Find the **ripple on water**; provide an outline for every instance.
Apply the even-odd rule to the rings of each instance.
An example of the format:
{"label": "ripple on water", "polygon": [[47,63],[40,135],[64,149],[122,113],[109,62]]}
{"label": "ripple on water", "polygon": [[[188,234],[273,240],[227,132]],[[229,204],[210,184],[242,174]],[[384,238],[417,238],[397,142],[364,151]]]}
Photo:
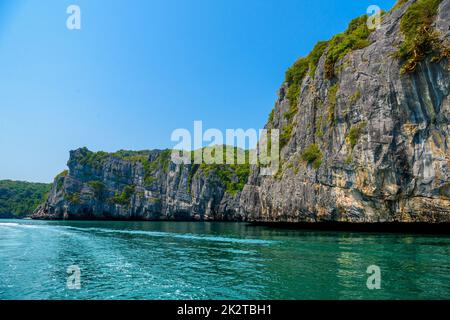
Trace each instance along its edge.
{"label": "ripple on water", "polygon": [[124,230],[101,228],[89,228],[67,227],[73,230],[88,232],[114,233],[119,234],[139,235],[153,237],[164,237],[184,239],[191,240],[195,240],[217,242],[237,243],[244,244],[267,245],[274,244],[279,241],[257,239],[225,237],[219,236],[197,235],[187,233],[185,234],[165,232],[149,231],[128,230]]}
{"label": "ripple on water", "polygon": [[[248,228],[245,224],[201,223],[52,222],[2,220],[0,224],[0,299],[230,299],[450,299],[450,238],[434,236],[316,232],[300,231],[296,232],[256,227]],[[373,264],[380,266],[382,271],[382,290],[372,292],[366,288],[367,267]],[[81,266],[82,289],[78,291],[66,290],[67,267],[74,264]]]}

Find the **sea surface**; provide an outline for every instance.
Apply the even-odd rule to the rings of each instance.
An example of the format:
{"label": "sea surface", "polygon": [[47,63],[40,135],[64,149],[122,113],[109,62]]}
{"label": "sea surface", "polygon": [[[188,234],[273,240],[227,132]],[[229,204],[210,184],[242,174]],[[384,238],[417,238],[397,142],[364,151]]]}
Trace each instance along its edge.
{"label": "sea surface", "polygon": [[[0,299],[296,299],[450,299],[450,237],[406,234],[383,234],[282,230],[239,223],[161,222],[75,222],[12,220],[0,220]],[[381,289],[370,290],[367,285],[369,266],[379,266]]]}

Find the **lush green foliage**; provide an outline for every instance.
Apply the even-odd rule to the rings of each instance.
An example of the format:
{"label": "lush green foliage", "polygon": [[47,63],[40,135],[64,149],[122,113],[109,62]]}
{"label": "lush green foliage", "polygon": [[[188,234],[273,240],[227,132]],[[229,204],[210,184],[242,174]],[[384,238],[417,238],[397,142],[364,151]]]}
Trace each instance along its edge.
{"label": "lush green foliage", "polygon": [[23,217],[32,213],[36,209],[38,205],[44,202],[47,195],[51,188],[51,184],[33,183],[15,181],[3,180],[0,183],[0,217],[6,218],[11,217]]}
{"label": "lush green foliage", "polygon": [[120,150],[116,152],[111,154],[111,155],[122,159],[128,161],[138,162],[145,161],[147,160],[150,154],[149,150],[136,151],[124,150]]}
{"label": "lush green foliage", "polygon": [[129,205],[135,190],[135,186],[133,185],[128,185],[123,189],[122,193],[116,193],[112,200],[113,203],[125,206]]}
{"label": "lush green foliage", "polygon": [[69,173],[69,171],[67,170],[62,171],[60,174],[58,174],[56,178],[66,177]]}
{"label": "lush green foliage", "polygon": [[322,154],[319,148],[316,144],[311,144],[306,148],[302,154],[302,160],[308,163],[308,164],[312,164],[313,168],[315,169],[319,168],[322,162]]}
{"label": "lush green foliage", "polygon": [[88,184],[94,191],[95,197],[98,198],[102,198],[105,190],[105,185],[100,181],[92,181],[88,182]]}
{"label": "lush green foliage", "polygon": [[356,145],[363,131],[366,126],[366,122],[362,122],[360,123],[355,125],[351,127],[347,136],[347,140],[350,145],[351,149],[353,149]]}
{"label": "lush green foliage", "polygon": [[303,80],[307,73],[309,69],[309,62],[307,57],[300,59],[294,63],[294,65],[287,70],[286,75],[286,81],[288,85],[288,90],[287,88],[286,96],[290,103],[291,109],[296,107],[300,93],[301,85]]}
{"label": "lush green foliage", "polygon": [[234,195],[238,192],[243,190],[244,187],[247,182],[250,172],[250,165],[215,165],[216,166],[212,169],[219,178],[224,185],[227,192]]}
{"label": "lush green foliage", "polygon": [[171,160],[171,156],[172,150],[167,149],[161,152],[158,156],[154,161],[150,161],[148,156],[146,160],[142,161],[143,166],[144,170],[144,185],[147,187],[151,186],[156,180],[156,175],[157,171],[161,170],[166,173],[169,171],[169,167]]}
{"label": "lush green foliage", "polygon": [[279,138],[280,140],[280,147],[281,149],[285,146],[287,145],[291,138],[293,129],[294,127],[294,123],[289,123],[288,125],[284,127],[281,133]]}
{"label": "lush green foliage", "polygon": [[72,193],[66,193],[64,194],[64,198],[69,202],[73,204],[80,204],[81,202],[81,193],[79,192],[76,192]]}
{"label": "lush green foliage", "polygon": [[309,63],[309,74],[312,78],[315,74],[315,70],[316,72],[317,65],[321,57],[327,48],[330,42],[328,41],[319,41],[315,46],[311,52],[308,57]]}
{"label": "lush green foliage", "polygon": [[349,101],[350,105],[354,105],[361,97],[361,92],[358,90],[352,94],[349,99]]}
{"label": "lush green foliage", "polygon": [[172,150],[166,149],[168,150],[161,151],[159,155],[154,159],[150,160],[151,151],[147,150],[138,151],[120,150],[116,152],[108,155],[112,156],[117,157],[123,160],[133,162],[138,162],[143,165],[144,173],[144,185],[148,187],[152,185],[156,180],[156,176],[157,171],[161,170],[166,173],[169,171],[169,167],[171,159],[171,154]]}
{"label": "lush green foliage", "polygon": [[[233,194],[233,195],[242,190],[247,182],[250,173],[249,154],[249,150],[243,150],[239,148],[235,147],[231,147],[223,146],[223,162],[225,163],[227,155],[232,155],[234,164],[210,164],[202,163],[199,168],[204,172],[208,173],[212,172],[218,176],[221,182],[225,186],[226,192]],[[245,164],[238,164],[238,155],[245,157]]]}
{"label": "lush green foliage", "polygon": [[268,123],[271,124],[272,124],[274,118],[275,110],[275,106],[270,113],[268,119]]}
{"label": "lush green foliage", "polygon": [[364,48],[370,44],[368,38],[371,32],[367,26],[367,15],[363,15],[363,16],[353,19],[350,23],[347,30],[345,32],[336,35],[330,40],[325,63],[325,74],[327,79],[331,79],[334,75],[335,70],[334,69],[336,63],[351,51]]}
{"label": "lush green foliage", "polygon": [[55,181],[57,184],[57,189],[58,191],[62,190],[64,182],[64,178],[69,174],[69,172],[68,170],[64,170],[64,171],[57,175],[55,179]]}
{"label": "lush green foliage", "polygon": [[95,169],[101,169],[103,162],[110,154],[107,153],[102,151],[98,152],[93,152],[89,150],[86,148],[82,148],[80,151],[81,155],[77,158],[73,160],[77,161],[80,165],[87,166],[89,166]]}
{"label": "lush green foliage", "polygon": [[442,0],[418,0],[409,7],[401,19],[400,28],[405,38],[395,55],[403,62],[401,69],[402,74],[412,72],[416,69],[417,64],[428,56],[433,55],[433,60],[439,60],[445,55],[448,60],[450,51],[441,44],[437,32],[431,27],[433,20],[437,13],[438,8]]}
{"label": "lush green foliage", "polygon": [[316,132],[317,138],[321,139],[322,138],[324,134],[323,129],[323,114],[319,114],[321,115],[317,115],[315,127],[316,128]]}
{"label": "lush green foliage", "polygon": [[290,105],[289,111],[285,114],[285,118],[288,120],[288,124],[283,128],[280,137],[280,147],[283,148],[289,141],[291,137],[294,125],[293,120],[294,117],[298,111],[298,100],[300,95],[301,85],[303,80],[308,73],[312,77],[314,76],[317,65],[320,58],[322,56],[328,45],[328,41],[322,41],[317,43],[308,56],[301,58],[295,62],[293,66],[288,69],[286,73],[285,80],[288,85],[288,88],[286,93],[286,97],[289,101]]}
{"label": "lush green foliage", "polygon": [[[233,195],[242,190],[247,182],[250,172],[249,155],[249,151],[240,149],[241,148],[226,146],[222,146],[223,164],[208,164],[204,162],[200,164],[192,164],[189,166],[188,185],[188,192],[190,192],[193,178],[197,173],[214,174],[218,176],[222,185],[225,187],[225,191]],[[199,150],[191,151],[191,160],[194,161],[196,157],[203,153],[208,147]],[[245,157],[245,164],[238,164],[238,155]],[[226,164],[227,155],[233,158],[234,164]],[[211,152],[212,156],[215,156],[214,148]]]}
{"label": "lush green foliage", "polygon": [[327,47],[328,43],[327,41],[320,41],[316,45],[307,57],[301,58],[295,62],[293,66],[288,69],[286,73],[285,80],[288,85],[288,89],[286,95],[290,102],[291,108],[291,112],[286,116],[292,117],[295,113],[302,82],[304,78],[309,72],[310,76],[314,76],[317,64],[320,58],[323,54]]}
{"label": "lush green foliage", "polygon": [[[300,58],[286,71],[285,81],[288,86],[286,93],[286,97],[289,101],[290,105],[289,111],[285,114],[285,118],[288,120],[286,125],[281,129],[280,140],[280,147],[283,148],[290,141],[294,127],[293,119],[298,110],[298,100],[301,93],[301,85],[306,75],[314,76],[319,60],[326,51],[325,69],[326,77],[330,80],[334,75],[336,62],[341,59],[351,51],[363,48],[370,44],[368,38],[371,32],[367,26],[367,14],[351,21],[346,31],[333,37],[330,41],[324,41],[318,42],[308,56]],[[335,102],[331,101],[330,107],[329,111],[333,111],[333,115],[330,121],[334,121],[334,110]],[[273,110],[269,118],[269,124],[273,119]],[[335,94],[338,88],[333,88]]]}
{"label": "lush green foliage", "polygon": [[[93,167],[99,167],[105,159],[109,156],[117,157],[126,161],[142,163],[144,174],[143,182],[145,187],[150,187],[157,179],[158,172],[168,173],[170,168],[172,149],[162,151],[156,156],[151,156],[151,151],[133,151],[121,150],[117,152],[109,154],[105,153],[95,153],[91,152],[86,149],[82,149],[82,155],[78,161],[84,165],[89,165]],[[227,148],[223,148],[224,163],[226,158],[226,153],[232,152],[235,163],[237,163],[238,154],[243,154],[246,160],[245,164],[195,164],[189,166],[188,187],[189,189],[194,176],[200,168],[203,173],[215,172],[224,186],[227,192],[234,194],[242,190],[250,175],[249,152],[235,147]],[[135,186],[127,186],[121,193],[117,193],[109,200],[113,203],[123,205],[128,205],[135,190]],[[104,196],[104,191],[105,187],[102,182],[94,180],[87,183],[95,192],[97,198]],[[73,203],[80,203],[80,194],[65,194],[66,199]],[[197,153],[194,150],[191,154],[192,161]],[[202,148],[202,153],[207,148]]]}

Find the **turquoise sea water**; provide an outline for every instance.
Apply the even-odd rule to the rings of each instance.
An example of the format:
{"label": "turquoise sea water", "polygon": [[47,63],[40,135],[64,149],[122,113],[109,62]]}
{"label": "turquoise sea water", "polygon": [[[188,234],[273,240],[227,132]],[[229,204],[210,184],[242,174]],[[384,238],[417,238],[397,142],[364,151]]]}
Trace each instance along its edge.
{"label": "turquoise sea water", "polygon": [[[57,222],[0,220],[0,299],[450,299],[450,237],[388,234],[372,234],[341,232],[293,231],[251,226],[236,223],[134,222]],[[366,269],[372,265],[379,266],[381,271],[381,290],[369,290],[366,284],[368,276]],[[67,268],[72,265],[79,266],[81,290],[72,290],[67,287]]]}

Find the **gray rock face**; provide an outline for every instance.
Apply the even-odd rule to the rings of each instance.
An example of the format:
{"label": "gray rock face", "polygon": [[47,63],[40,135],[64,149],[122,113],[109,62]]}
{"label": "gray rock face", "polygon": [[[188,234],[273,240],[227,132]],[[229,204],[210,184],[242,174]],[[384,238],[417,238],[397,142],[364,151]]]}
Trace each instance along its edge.
{"label": "gray rock face", "polygon": [[[314,77],[307,75],[303,81],[291,139],[281,152],[284,165],[281,178],[259,176],[257,167],[253,171],[240,199],[242,211],[249,220],[275,222],[279,221],[288,222],[342,221],[349,222],[450,222],[450,198],[449,167],[450,163],[449,138],[450,85],[448,61],[431,62],[429,58],[420,63],[413,74],[400,75],[400,62],[391,56],[403,40],[403,36],[399,29],[399,20],[412,1],[406,5],[385,15],[380,29],[373,32],[369,38],[371,44],[365,48],[351,52],[336,64],[337,73],[334,79],[326,80],[324,73],[324,55],[320,60]],[[285,96],[286,84],[280,90],[272,122],[269,127],[281,129],[287,124],[284,115],[289,110],[289,102]],[[449,41],[450,1],[444,0],[440,6],[434,27],[439,31],[443,39]],[[301,155],[310,144],[317,144],[323,156],[321,165],[316,169],[302,161]],[[334,123],[330,124],[324,119],[329,111],[329,92],[336,84],[338,89],[333,115]],[[348,137],[352,127],[358,128],[360,133],[353,147]]]}
{"label": "gray rock face", "polygon": [[[292,134],[281,151],[282,170],[275,176],[261,176],[257,166],[252,167],[247,183],[241,192],[227,193],[223,179],[215,172],[192,166],[178,166],[165,160],[163,151],[151,151],[146,156],[153,165],[150,177],[143,163],[106,154],[99,162],[89,160],[92,156],[85,148],[71,152],[68,174],[57,177],[47,202],[36,210],[34,218],[158,219],[241,220],[271,222],[307,222],[330,221],[355,222],[450,222],[450,125],[450,77],[447,58],[435,63],[429,57],[418,64],[415,73],[400,75],[400,61],[392,56],[404,39],[399,22],[406,9],[415,0],[410,0],[407,4],[384,14],[381,27],[369,35],[370,46],[349,53],[335,64],[336,75],[329,81],[325,75],[326,51],[322,56],[313,75],[306,75],[302,82],[296,112],[293,116]],[[273,115],[266,128],[283,130],[289,125],[286,114],[290,112],[290,102],[287,96],[288,83],[282,85]],[[442,0],[433,26],[439,33],[442,40],[450,41],[450,0]],[[315,166],[302,160],[306,149],[315,144],[321,152],[321,163]]]}
{"label": "gray rock face", "polygon": [[[225,183],[213,170],[209,170],[198,165],[176,165],[170,161],[170,151],[147,151],[129,156],[101,153],[94,153],[84,148],[71,152],[68,164],[69,170],[56,178],[52,189],[46,203],[39,207],[34,214],[32,218],[41,219],[111,219],[156,220],[241,220],[238,210],[240,192],[227,192]],[[236,179],[231,173],[231,179]]]}

